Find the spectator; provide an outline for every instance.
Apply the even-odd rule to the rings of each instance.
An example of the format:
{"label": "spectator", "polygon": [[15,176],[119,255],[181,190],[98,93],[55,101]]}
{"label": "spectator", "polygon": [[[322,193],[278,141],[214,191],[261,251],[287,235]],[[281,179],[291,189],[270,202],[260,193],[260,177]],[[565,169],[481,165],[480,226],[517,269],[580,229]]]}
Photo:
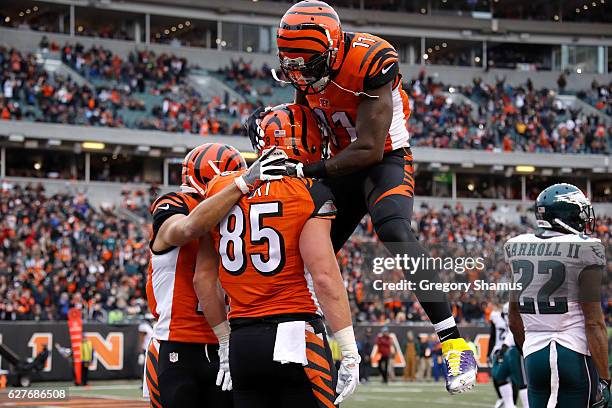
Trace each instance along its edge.
{"label": "spectator", "polygon": [[387,384],[389,380],[389,360],[393,357],[394,353],[393,341],[389,333],[388,327],[383,327],[377,339],[376,343],[378,351],[380,358],[378,366],[380,372],[382,376],[382,380],[384,384]]}
{"label": "spectator", "polygon": [[360,382],[369,382],[369,373],[371,366],[371,356],[373,348],[372,335],[373,337],[372,329],[371,327],[367,327],[364,335],[357,343],[359,353],[361,360],[360,367]]}
{"label": "spectator", "polygon": [[422,381],[428,381],[431,379],[432,371],[432,358],[433,348],[431,343],[428,337],[422,336],[419,339],[419,365],[418,369],[417,378]]}
{"label": "spectator", "polygon": [[412,382],[416,380],[417,360],[417,356],[419,353],[419,344],[416,340],[413,332],[408,330],[406,344],[404,350],[404,357],[406,364],[404,370],[403,377],[404,381],[408,382]]}

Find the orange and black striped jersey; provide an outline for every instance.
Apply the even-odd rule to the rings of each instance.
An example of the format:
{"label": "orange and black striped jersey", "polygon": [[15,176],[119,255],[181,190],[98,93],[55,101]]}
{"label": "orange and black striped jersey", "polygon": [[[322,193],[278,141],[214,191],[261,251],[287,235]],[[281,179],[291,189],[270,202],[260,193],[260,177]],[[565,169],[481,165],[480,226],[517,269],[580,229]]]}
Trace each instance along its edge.
{"label": "orange and black striped jersey", "polygon": [[[313,295],[309,289],[299,246],[299,240],[304,225],[312,217],[334,218],[336,213],[331,191],[319,181],[286,177],[281,180],[264,183],[250,195],[242,197],[221,222],[212,232],[215,248],[220,255],[219,270],[219,279],[230,300],[230,318],[257,317],[293,313],[317,313],[317,308]],[[240,173],[218,176],[209,183],[208,196],[218,193]]]}
{"label": "orange and black striped jersey", "polygon": [[357,112],[360,101],[370,91],[392,82],[393,116],[385,146],[385,153],[409,145],[409,134],[407,128],[407,121],[410,115],[410,108],[407,93],[402,89],[398,55],[393,46],[383,39],[367,33],[345,33],[345,49],[343,61],[338,71],[333,74],[332,80],[326,88],[318,93],[305,95],[309,106],[332,131],[330,147],[332,155],[338,153],[358,138],[356,128]]}
{"label": "orange and black striped jersey", "polygon": [[173,341],[191,343],[217,343],[217,339],[199,308],[199,303],[193,285],[193,280],[199,245],[197,240],[180,247],[172,247],[160,252],[153,251],[152,247],[156,236],[163,223],[172,216],[178,214],[187,215],[201,202],[195,195],[180,193],[170,193],[162,196],[153,203],[150,210],[153,217],[153,231],[150,246],[150,262],[146,290],[149,308],[157,319],[154,329],[153,337],[158,340]]}

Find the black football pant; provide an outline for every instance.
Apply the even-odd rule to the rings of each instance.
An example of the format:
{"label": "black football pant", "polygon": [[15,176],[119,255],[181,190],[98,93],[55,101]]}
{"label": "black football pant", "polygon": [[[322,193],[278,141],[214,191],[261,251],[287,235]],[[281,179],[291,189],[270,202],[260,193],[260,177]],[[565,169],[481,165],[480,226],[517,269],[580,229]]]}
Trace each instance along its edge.
{"label": "black football pant", "polygon": [[232,392],[223,391],[215,383],[219,368],[218,345],[185,343],[165,341],[161,341],[157,364],[159,389],[162,408],[208,407],[213,408],[232,408]]}
{"label": "black football pant", "polygon": [[[401,148],[385,154],[382,161],[367,169],[344,176],[323,180],[332,189],[338,214],[332,223],[332,239],[335,251],[338,252],[353,233],[362,218],[369,213],[377,235],[392,255],[407,255],[414,258],[427,257],[429,253],[418,242],[411,228],[414,194],[413,160],[410,148]],[[415,294],[424,310],[433,324],[440,322],[452,316],[450,305],[446,295],[441,291],[424,291],[416,290]],[[422,280],[438,282],[440,272],[421,269],[405,278],[417,283]]]}
{"label": "black football pant", "polygon": [[234,407],[239,408],[332,408],[335,398],[336,374],[322,321],[316,316],[317,324],[312,324],[316,333],[322,333],[322,339],[309,331],[306,340],[306,350],[308,365],[304,367],[300,364],[291,363],[283,364],[273,361],[273,356],[278,322],[300,320],[308,320],[312,317],[298,318],[271,317],[252,319],[231,319],[230,358],[230,368],[233,385]]}

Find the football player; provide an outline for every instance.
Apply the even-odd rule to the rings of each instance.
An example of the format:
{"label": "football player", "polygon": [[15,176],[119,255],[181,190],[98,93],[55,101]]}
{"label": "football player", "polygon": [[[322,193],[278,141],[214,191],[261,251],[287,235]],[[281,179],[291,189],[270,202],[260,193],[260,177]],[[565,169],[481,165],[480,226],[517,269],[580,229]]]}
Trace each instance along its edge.
{"label": "football player", "polygon": [[594,211],[589,201],[581,191],[573,185],[563,183],[550,186],[541,192],[535,203],[535,214],[540,232],[536,234],[525,234],[512,238],[505,244],[504,253],[512,271],[513,281],[521,284],[522,288],[510,305],[510,328],[525,357],[529,403],[532,408],[555,407],[607,407],[610,395],[610,375],[608,367],[608,349],[606,328],[600,302],[600,292],[603,269],[606,264],[604,248],[599,239],[588,237],[594,226]]}
{"label": "football player", "polygon": [[[502,398],[504,408],[515,408],[515,399],[514,390],[516,389],[521,401],[523,408],[529,408],[524,365],[524,360],[519,350],[516,346],[512,332],[507,331],[508,321],[509,304],[507,302],[503,307],[502,318],[504,322],[503,325],[506,331],[500,345],[494,353],[493,358],[492,376],[495,384],[499,384],[499,392]],[[502,324],[499,320],[497,324]]]}
{"label": "football player", "polygon": [[[359,381],[359,356],[353,330],[348,299],[330,238],[331,221],[337,215],[330,190],[320,182],[311,179],[286,177],[281,180],[263,184],[252,194],[241,198],[210,236],[202,237],[195,279],[196,292],[204,307],[206,317],[213,327],[222,346],[229,347],[229,363],[224,366],[231,374],[235,406],[239,408],[332,408],[353,393]],[[319,161],[324,147],[318,120],[308,108],[300,105],[284,105],[273,109],[262,119],[266,129],[262,150],[275,145],[296,163],[311,164]],[[342,352],[342,358],[337,377],[321,316],[317,312],[317,300]],[[214,198],[237,174],[216,177],[209,185],[208,196]],[[218,287],[218,279],[229,298],[229,325]],[[312,278],[313,293],[309,288],[305,267]]]}
{"label": "football player", "polygon": [[[498,354],[502,348],[504,343],[504,340],[509,330],[506,319],[502,310],[495,309],[491,312],[490,319],[490,339],[488,345],[488,350],[487,354],[490,365],[493,369],[498,361]],[[501,408],[504,404],[504,398],[507,398],[512,395],[512,385],[505,379],[500,382],[496,381],[493,377],[493,385],[499,398],[496,402],[495,408]]]}
{"label": "football player", "polygon": [[[416,258],[428,256],[426,250],[420,245],[411,229],[414,191],[413,162],[407,125],[410,109],[407,95],[402,89],[398,55],[394,48],[385,40],[367,33],[343,32],[338,15],[332,7],[322,1],[306,0],[294,4],[283,16],[278,30],[277,41],[282,72],[296,89],[295,103],[310,107],[331,130],[331,159],[310,164],[300,163],[291,171],[297,176],[323,179],[332,190],[338,210],[338,217],[334,220],[331,233],[335,252],[339,251],[365,214],[370,214],[376,233],[392,254],[407,255]],[[477,367],[474,355],[458,331],[446,295],[441,291],[418,289],[415,293],[440,339],[447,368],[446,387],[451,394],[460,393],[475,386]],[[261,144],[262,129],[259,112],[255,112],[247,123],[248,132],[254,144]],[[421,268],[406,279],[437,281],[439,272]]]}
{"label": "football player", "polygon": [[283,169],[284,159],[277,155],[262,157],[214,197],[203,201],[208,182],[221,171],[235,171],[247,169],[241,154],[232,147],[217,143],[208,143],[195,148],[187,154],[182,164],[182,183],[180,191],[163,195],[156,200],[151,207],[153,230],[150,242],[150,263],[146,288],[149,307],[157,319],[148,351],[145,367],[145,383],[144,392],[149,396],[152,407],[191,407],[200,405],[202,401],[207,401],[216,407],[231,407],[231,396],[214,385],[219,368],[217,338],[203,317],[193,286],[193,277],[198,250],[198,238],[212,229],[242,195],[249,192],[258,180],[265,180],[281,178],[273,173]]}

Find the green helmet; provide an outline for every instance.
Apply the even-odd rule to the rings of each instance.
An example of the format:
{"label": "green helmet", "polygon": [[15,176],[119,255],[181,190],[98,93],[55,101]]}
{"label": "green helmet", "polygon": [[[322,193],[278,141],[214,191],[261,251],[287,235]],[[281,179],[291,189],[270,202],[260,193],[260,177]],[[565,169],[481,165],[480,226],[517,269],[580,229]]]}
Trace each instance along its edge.
{"label": "green helmet", "polygon": [[538,227],[545,229],[552,230],[564,233],[571,233],[576,234],[593,232],[595,225],[595,215],[591,204],[588,198],[584,195],[580,189],[573,185],[565,183],[559,183],[551,186],[542,191],[537,198],[535,205],[535,214]]}

